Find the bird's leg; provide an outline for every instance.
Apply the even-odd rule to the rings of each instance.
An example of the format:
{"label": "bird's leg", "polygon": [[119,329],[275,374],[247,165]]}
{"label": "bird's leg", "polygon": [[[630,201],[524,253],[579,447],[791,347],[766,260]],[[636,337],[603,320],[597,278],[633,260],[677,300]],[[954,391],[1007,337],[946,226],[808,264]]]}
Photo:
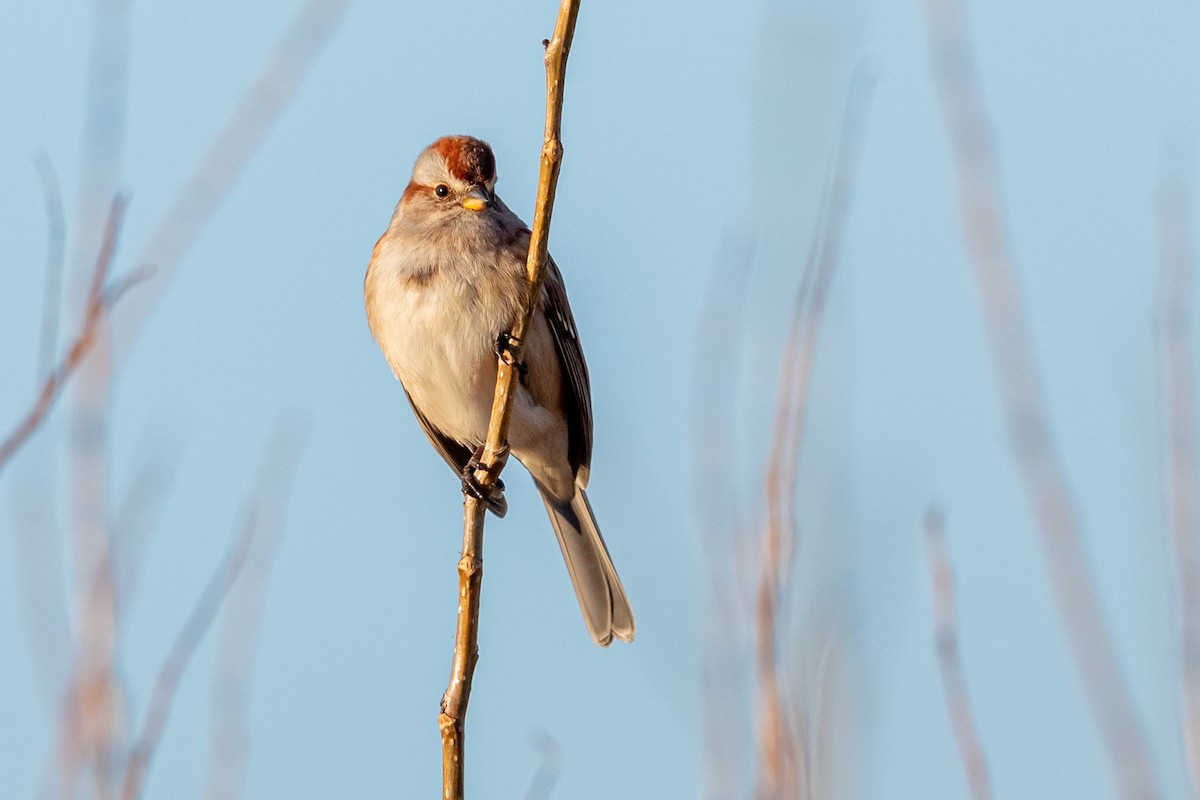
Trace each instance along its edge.
{"label": "bird's leg", "polygon": [[460,473],[462,481],[462,492],[466,495],[487,503],[488,507],[498,516],[503,517],[507,509],[507,505],[504,495],[505,486],[503,481],[497,477],[490,491],[486,490],[474,473],[483,468],[482,459],[484,445],[479,445]]}
{"label": "bird's leg", "polygon": [[494,351],[501,361],[517,370],[522,378],[526,377],[528,370],[526,362],[519,358],[520,350],[523,345],[522,340],[513,336],[508,332],[502,331],[497,336],[494,346]]}

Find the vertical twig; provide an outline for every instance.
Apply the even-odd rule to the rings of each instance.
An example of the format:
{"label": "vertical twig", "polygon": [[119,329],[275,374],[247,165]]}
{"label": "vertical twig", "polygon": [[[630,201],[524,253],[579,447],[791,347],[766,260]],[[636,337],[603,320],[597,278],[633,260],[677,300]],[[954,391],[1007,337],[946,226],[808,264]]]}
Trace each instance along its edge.
{"label": "vertical twig", "polygon": [[264,461],[256,480],[259,511],[256,522],[258,530],[239,578],[232,587],[224,604],[216,633],[216,647],[212,683],[209,757],[203,797],[207,800],[237,800],[244,791],[246,761],[249,744],[248,710],[256,642],[258,638],[268,575],[283,537],[287,499],[295,470],[308,437],[308,425],[281,421],[271,435],[265,451],[273,454],[271,462]]}
{"label": "vertical twig", "polygon": [[[94,669],[93,653],[87,650],[91,643],[81,638],[73,644],[69,676],[60,711],[56,749],[44,768],[38,798],[75,798],[79,781],[88,767],[95,762],[97,739],[107,739],[118,718],[114,706],[117,701],[113,694],[116,685],[104,671]],[[106,559],[96,569],[84,588],[77,590],[84,606],[94,602],[93,595],[107,591],[111,586],[108,577],[109,564]],[[97,798],[111,796],[111,785],[100,778],[109,776],[106,766],[95,775]]]}
{"label": "vertical twig", "polygon": [[[275,120],[290,104],[296,89],[340,19],[348,0],[308,0],[254,83],[146,244],[142,263],[154,261],[162,265],[146,299],[138,297],[130,319],[111,320],[108,312],[133,279],[106,286],[102,275],[93,276],[83,312],[84,329],[46,377],[29,412],[0,444],[0,472],[41,426],[72,376],[78,373],[71,424],[72,550],[78,610],[72,683],[63,699],[58,767],[51,765],[42,791],[50,793],[57,773],[59,789],[69,785],[74,793],[74,775],[94,764],[96,796],[102,800],[112,794],[111,753],[120,746],[121,711],[118,685],[113,679],[116,639],[117,595],[113,571],[119,566],[112,556],[108,529],[105,430],[112,365],[118,364],[160,294],[167,277],[206,223]],[[116,237],[104,232],[102,213],[119,179],[124,143],[130,28],[130,0],[94,0],[81,189],[72,245],[76,284],[88,281],[79,268],[96,248],[107,249]],[[54,351],[52,334],[58,327],[47,315],[43,327],[42,362]],[[108,347],[109,322],[114,323],[114,349]],[[48,275],[46,303],[55,293]],[[38,162],[45,181],[50,181],[44,163]],[[106,275],[111,255],[101,259]],[[150,275],[144,270],[133,277],[138,281]],[[54,205],[48,186],[47,207]],[[53,264],[57,254],[52,250],[47,259]],[[57,230],[52,219],[51,241]]]}
{"label": "vertical twig", "polygon": [[59,322],[63,275],[65,264],[66,226],[61,189],[55,168],[48,155],[40,150],[35,153],[34,160],[42,185],[47,223],[47,245],[45,281],[43,293],[42,328],[39,345],[38,378],[43,379],[50,373],[55,360]]}
{"label": "vertical twig", "polygon": [[1191,310],[1195,268],[1192,222],[1193,205],[1189,182],[1195,178],[1193,164],[1167,163],[1180,158],[1164,158],[1163,173],[1156,204],[1159,259],[1159,279],[1157,305],[1157,343],[1166,414],[1167,436],[1166,495],[1174,558],[1180,644],[1183,737],[1193,794],[1200,788],[1200,554],[1197,550],[1197,528],[1196,507],[1197,475],[1193,357],[1190,338]]}
{"label": "vertical twig", "polygon": [[170,495],[170,491],[182,457],[182,449],[172,445],[165,453],[151,458],[139,468],[126,490],[124,497],[116,506],[112,527],[113,577],[116,589],[116,602],[118,619],[133,597],[142,562],[151,533],[155,529]]}
{"label": "vertical twig", "polygon": [[803,716],[794,731],[788,720],[789,703],[779,678],[781,656],[778,641],[781,613],[790,588],[792,561],[798,538],[795,521],[795,499],[799,457],[803,446],[812,369],[815,362],[825,307],[837,263],[852,191],[863,127],[867,84],[861,74],[856,75],[847,101],[837,161],[827,184],[818,226],[797,295],[781,367],[771,449],[765,474],[767,523],[764,534],[756,617],[759,694],[759,773],[757,798],[804,798],[810,795],[807,734]]}
{"label": "vertical twig", "polygon": [[[75,693],[85,714],[84,753],[93,766],[94,795],[99,800],[111,797],[113,753],[120,748],[121,725],[124,711],[120,684],[115,680],[116,654],[115,592],[111,583],[107,504],[108,484],[107,409],[111,375],[108,329],[102,317],[95,328],[89,355],[81,361],[72,391],[68,418],[70,523],[70,548],[76,592],[74,633],[77,643],[79,686]],[[132,0],[93,0],[79,204],[73,228],[72,309],[91,306],[95,287],[86,293],[88,263],[104,232],[105,206],[118,188],[125,146],[129,78]]]}
{"label": "vertical twig", "polygon": [[157,675],[143,723],[125,766],[121,795],[122,800],[137,800],[142,794],[148,769],[159,743],[182,676],[223,603],[233,590],[259,535],[265,529],[279,527],[283,504],[300,454],[300,440],[281,439],[277,432],[265,448],[253,497],[249,500],[239,533],[218,564],[179,632]]}
{"label": "vertical twig", "polygon": [[535,731],[532,738],[533,744],[541,756],[541,761],[526,794],[525,800],[548,800],[561,770],[562,755],[561,748],[557,740],[546,731]]}
{"label": "vertical twig", "polygon": [[[482,565],[483,530],[486,504],[469,496],[464,502],[464,543],[459,565],[459,598],[451,679],[442,700],[439,721],[443,751],[443,795],[446,800],[463,800],[464,725],[475,664],[478,658],[477,641]],[[515,345],[512,362],[519,363],[521,346],[539,298],[546,271],[549,229],[563,149],[561,142],[561,118],[567,61],[579,10],[579,0],[562,0],[551,39],[544,41],[547,78],[547,111],[536,204],[527,265],[528,291],[524,312],[514,323],[510,336]],[[498,478],[507,458],[507,435],[511,417],[515,369],[501,357],[498,368],[494,400],[480,468],[476,475],[486,494]]]}
{"label": "vertical twig", "polygon": [[180,681],[196,650],[244,564],[257,528],[256,515],[253,510],[246,512],[239,534],[214,570],[159,670],[138,739],[134,742],[125,770],[121,794],[122,800],[137,800],[141,795],[147,771],[162,735]]}
{"label": "vertical twig", "polygon": [[155,273],[145,290],[112,325],[114,361],[121,364],[162,296],[181,261],[230,192],[240,174],[285,110],[289,108],[302,81],[340,22],[349,0],[308,0],[276,44],[266,64],[231,113],[228,120],[212,141],[187,181],[154,228],[135,263],[155,265]]}
{"label": "vertical twig", "polygon": [[[21,592],[21,604],[25,617],[25,628],[36,674],[49,709],[56,709],[61,700],[62,682],[70,649],[68,608],[64,594],[60,544],[57,534],[51,481],[42,481],[40,471],[21,475],[14,481],[10,497],[12,532],[17,557],[15,561]],[[48,462],[50,454],[45,452],[43,461]],[[30,467],[27,460],[18,469]],[[45,463],[40,469],[48,469]]]}
{"label": "vertical twig", "polygon": [[[69,611],[63,590],[62,559],[53,499],[55,463],[49,440],[31,440],[22,473],[15,477],[11,493],[13,537],[17,548],[23,608],[26,615],[26,630],[37,671],[50,708],[57,708],[62,690],[61,680],[69,649],[70,628]],[[41,181],[47,229],[45,272],[42,305],[42,325],[38,351],[37,382],[44,382],[55,369],[66,243],[66,227],[61,188],[55,168],[46,152],[38,149],[33,156],[33,163]]]}
{"label": "vertical twig", "polygon": [[[747,599],[748,569],[744,562],[748,551],[737,505],[735,410],[737,379],[736,373],[746,329],[744,310],[754,259],[754,240],[747,234],[726,234],[717,250],[701,315],[707,325],[698,334],[693,382],[692,421],[693,505],[707,567],[702,655],[702,692],[704,731],[704,797],[715,800],[733,797],[742,790],[744,742],[753,738],[745,700],[749,695],[747,646],[750,634]],[[730,365],[728,370],[711,370],[713,364]],[[723,332],[713,337],[711,330]]]}
{"label": "vertical twig", "polygon": [[111,307],[127,289],[142,279],[142,272],[107,286],[106,281],[113,258],[126,204],[124,198],[113,199],[105,235],[92,277],[82,329],[64,355],[45,378],[31,407],[4,440],[0,441],[0,475],[20,449],[38,429],[61,395],[68,381],[78,368],[94,344],[97,331]]}
{"label": "vertical twig", "polygon": [[943,515],[940,509],[931,506],[925,517],[925,542],[932,592],[936,656],[943,686],[944,697],[954,737],[967,779],[971,800],[991,800],[992,795],[988,766],[972,711],[960,653],[957,625],[955,579],[947,548]]}
{"label": "vertical twig", "polygon": [[956,166],[960,222],[975,276],[979,301],[1012,453],[1038,526],[1049,578],[1074,663],[1121,798],[1142,800],[1162,796],[1152,756],[1112,638],[1090,568],[1078,513],[1061,459],[1054,445],[1021,296],[1021,289],[1009,245],[1000,195],[996,150],[983,102],[969,38],[964,0],[924,0],[933,71]]}

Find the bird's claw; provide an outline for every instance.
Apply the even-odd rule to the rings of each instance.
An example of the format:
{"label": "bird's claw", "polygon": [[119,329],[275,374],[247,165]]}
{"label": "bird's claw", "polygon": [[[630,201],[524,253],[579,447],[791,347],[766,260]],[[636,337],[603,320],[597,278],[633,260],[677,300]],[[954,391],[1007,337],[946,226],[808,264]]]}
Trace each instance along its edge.
{"label": "bird's claw", "polygon": [[523,379],[528,373],[528,367],[525,361],[519,358],[520,351],[523,345],[523,341],[502,330],[497,336],[494,346],[494,351],[500,360],[509,366],[515,368]]}
{"label": "bird's claw", "polygon": [[507,502],[504,496],[505,484],[501,479],[497,478],[490,490],[482,484],[476,476],[476,472],[483,467],[481,460],[483,447],[481,445],[475,452],[464,467],[460,475],[462,482],[462,491],[464,495],[486,503],[488,508],[499,517],[503,517],[507,510]]}

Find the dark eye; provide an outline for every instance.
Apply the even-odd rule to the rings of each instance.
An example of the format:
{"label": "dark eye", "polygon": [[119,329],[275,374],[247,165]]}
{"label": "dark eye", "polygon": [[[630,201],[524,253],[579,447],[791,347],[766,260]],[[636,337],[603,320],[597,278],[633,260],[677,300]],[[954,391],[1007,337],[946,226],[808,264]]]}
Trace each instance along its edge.
{"label": "dark eye", "polygon": [[440,198],[444,198],[448,196],[450,192],[450,190],[448,186],[444,184],[438,184],[435,189],[435,194]]}

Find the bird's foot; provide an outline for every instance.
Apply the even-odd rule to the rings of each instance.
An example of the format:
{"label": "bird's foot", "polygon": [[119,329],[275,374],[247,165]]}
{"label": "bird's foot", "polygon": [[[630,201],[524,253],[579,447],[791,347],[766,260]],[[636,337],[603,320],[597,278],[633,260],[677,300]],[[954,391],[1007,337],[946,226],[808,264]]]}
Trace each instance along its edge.
{"label": "bird's foot", "polygon": [[488,508],[499,517],[503,517],[507,510],[507,502],[504,496],[505,486],[503,481],[498,478],[490,489],[482,484],[476,476],[476,472],[484,467],[481,460],[483,449],[482,444],[475,452],[464,467],[461,473],[463,494],[486,503]]}
{"label": "bird's foot", "polygon": [[523,345],[523,341],[507,332],[502,331],[498,335],[494,344],[494,351],[500,360],[511,367],[515,368],[523,379],[528,373],[528,367],[525,361],[519,358],[520,352]]}

